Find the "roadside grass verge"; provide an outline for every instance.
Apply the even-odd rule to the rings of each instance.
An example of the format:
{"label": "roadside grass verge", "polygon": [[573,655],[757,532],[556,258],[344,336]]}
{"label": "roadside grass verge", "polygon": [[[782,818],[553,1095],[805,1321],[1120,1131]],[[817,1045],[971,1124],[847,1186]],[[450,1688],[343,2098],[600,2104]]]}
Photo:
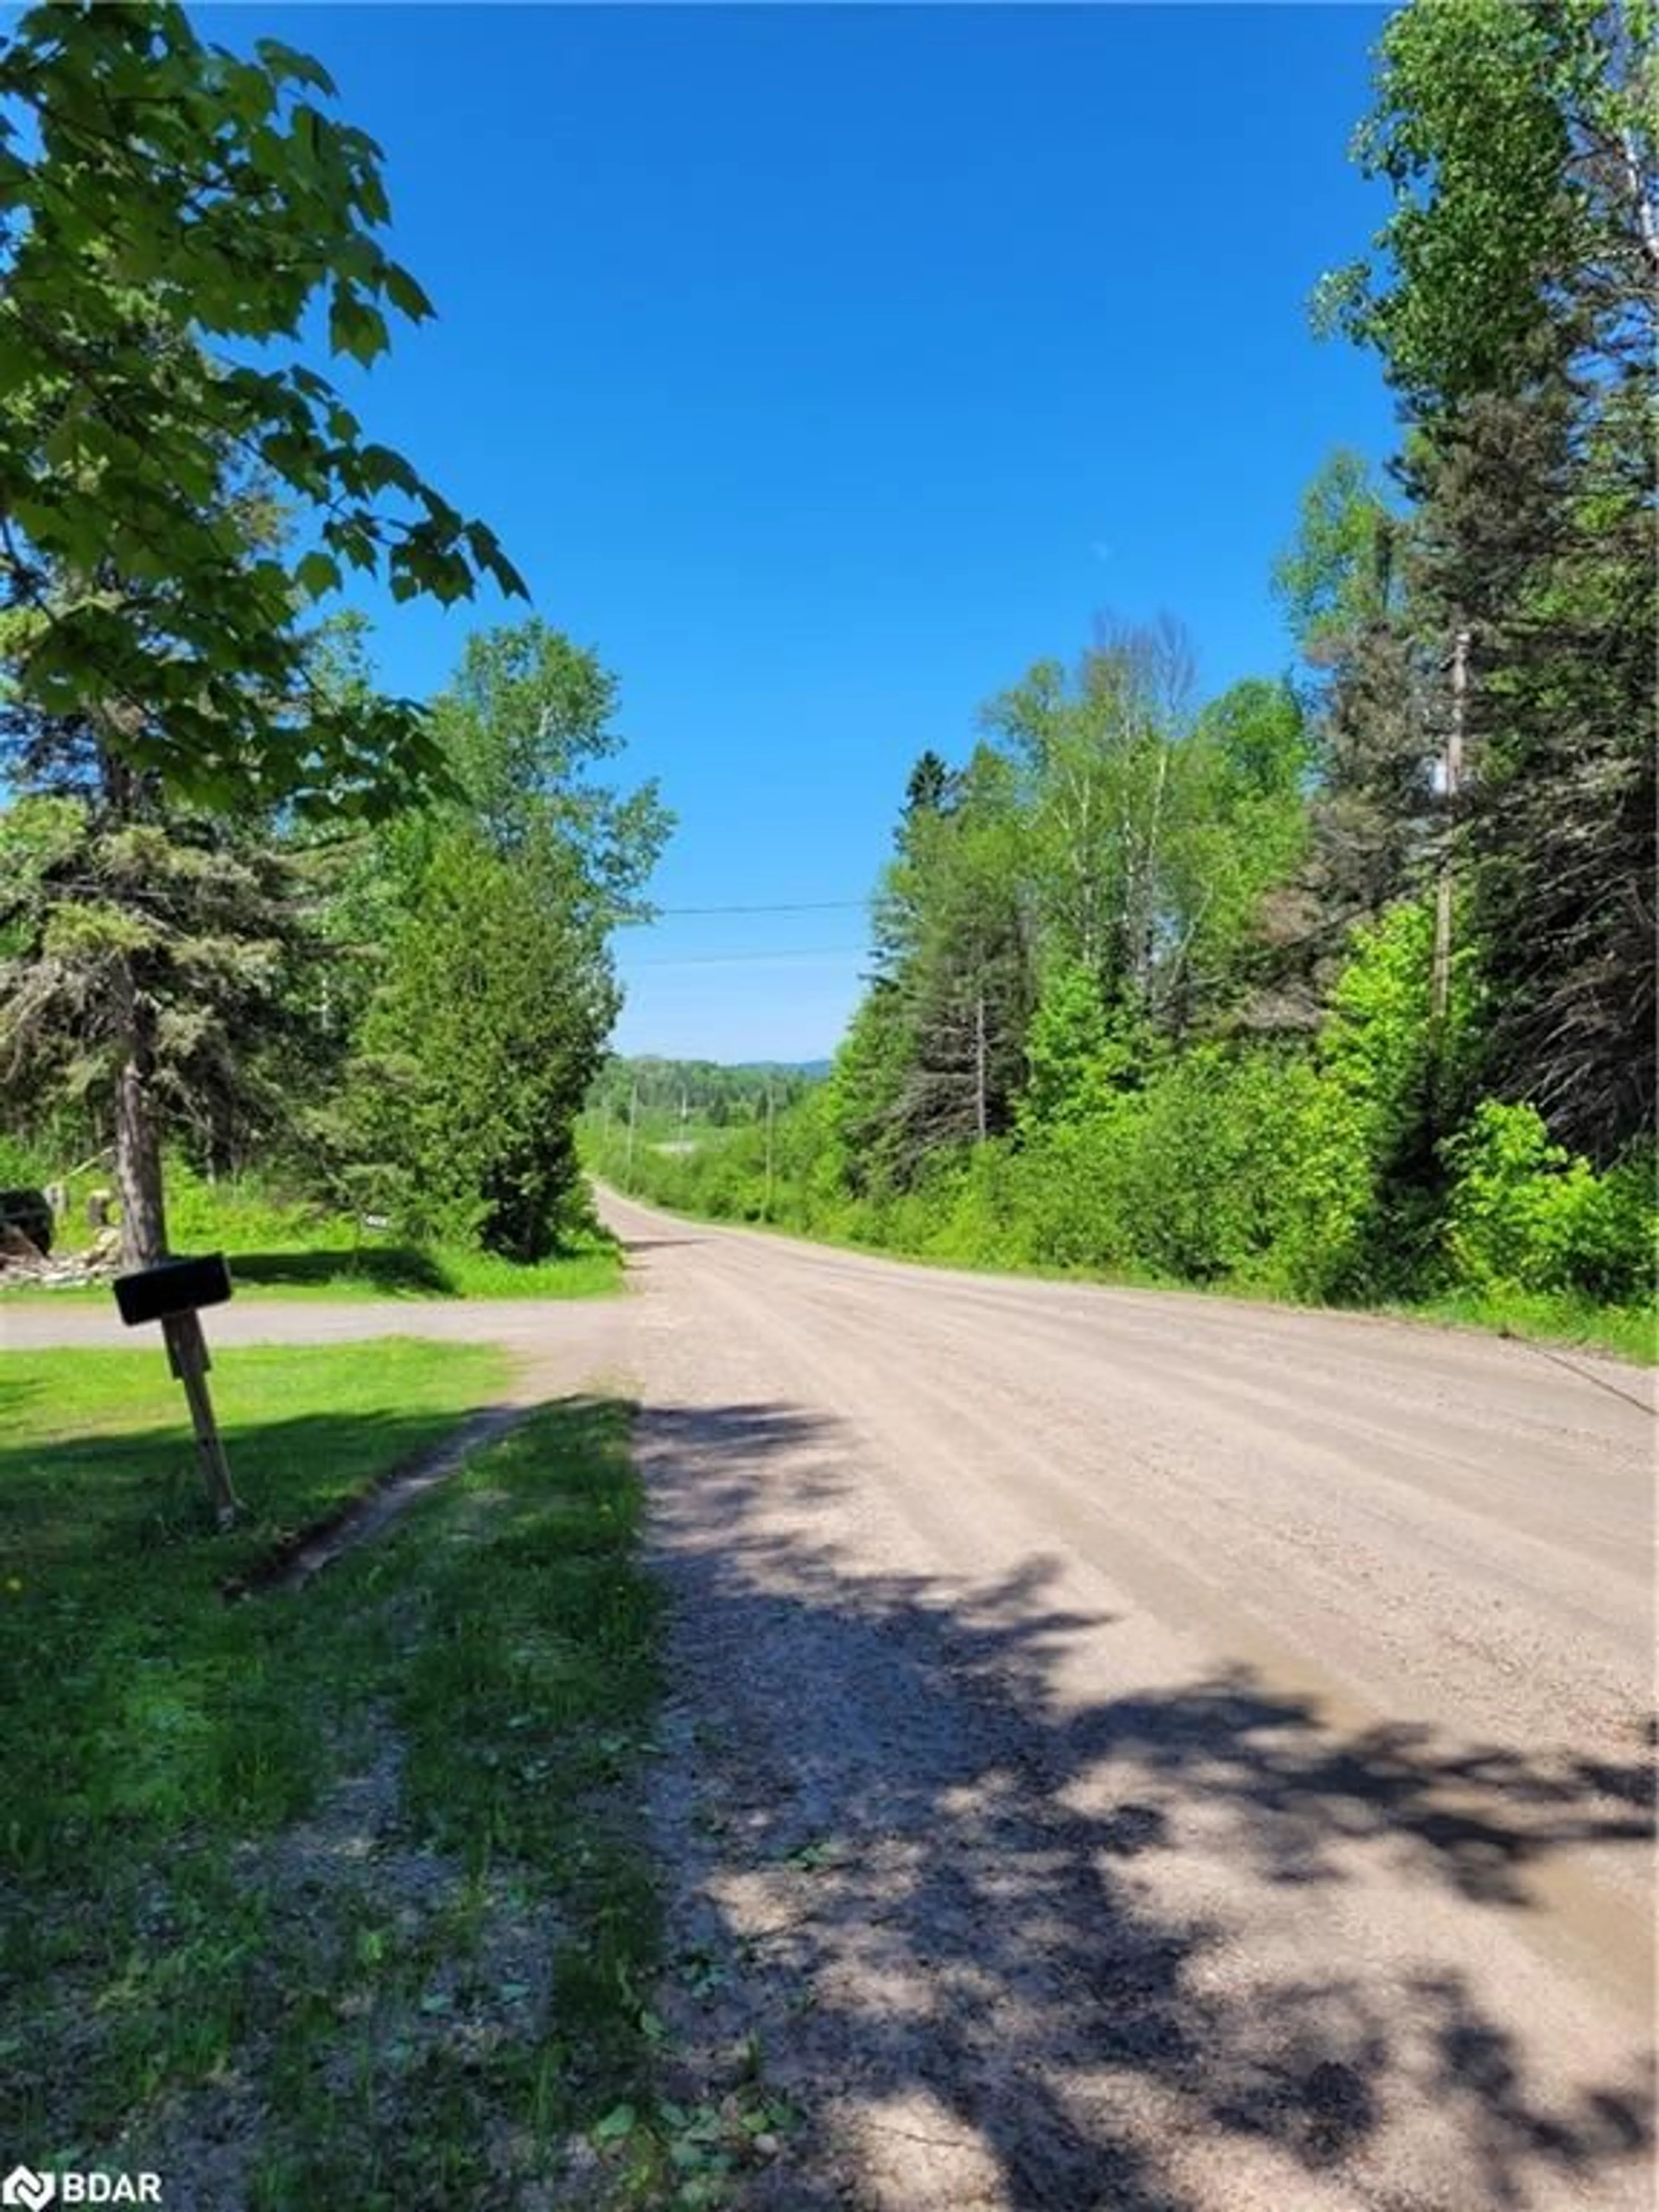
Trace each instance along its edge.
{"label": "roadside grass verge", "polygon": [[[239,1291],[271,1300],[354,1302],[393,1299],[573,1299],[615,1295],[623,1287],[621,1256],[609,1239],[599,1240],[539,1264],[519,1264],[477,1251],[381,1243],[320,1242],[306,1246],[295,1239],[273,1249],[240,1249],[234,1231],[223,1236],[173,1237],[174,1249],[191,1253],[221,1249],[228,1255],[233,1280]],[[0,1301],[82,1304],[109,1303],[110,1286],[105,1282],[55,1287],[25,1283],[0,1287]],[[332,1232],[325,1223],[319,1233],[325,1239]]]}
{"label": "roadside grass verge", "polygon": [[33,2162],[156,2171],[200,2204],[266,2212],[316,2203],[374,2211],[487,2203],[702,2204],[754,2131],[753,2117],[658,2110],[651,2094],[659,1919],[639,1806],[658,1686],[657,1597],[635,1560],[640,1489],[628,1452],[631,1409],[611,1399],[546,1407],[312,1582],[228,1606],[221,1587],[275,1539],[359,1489],[491,1397],[501,1362],[489,1349],[380,1342],[318,1351],[228,1351],[214,1371],[234,1467],[258,1522],[224,1538],[209,1533],[163,1363],[139,1352],[9,1356],[0,1365],[0,1679],[18,1752],[0,1772],[0,2097],[12,2150]]}
{"label": "roadside grass verge", "polygon": [[1462,1291],[1382,1309],[1404,1318],[1479,1329],[1524,1341],[1607,1353],[1637,1364],[1659,1364],[1659,1315],[1652,1309],[1603,1306],[1563,1294],[1547,1294],[1516,1289],[1502,1294]]}
{"label": "roadside grass verge", "polygon": [[595,1238],[540,1263],[517,1263],[488,1253],[451,1247],[422,1247],[364,1241],[354,1245],[337,1241],[252,1251],[198,1239],[206,1249],[226,1249],[235,1283],[263,1297],[350,1299],[406,1298],[581,1298],[614,1294],[623,1287],[620,1256],[609,1239]]}
{"label": "roadside grass verge", "polygon": [[[598,1225],[571,1232],[560,1253],[543,1262],[521,1264],[460,1245],[411,1243],[345,1214],[283,1195],[252,1179],[210,1184],[175,1161],[167,1169],[167,1206],[171,1242],[183,1254],[221,1249],[229,1256],[234,1279],[243,1291],[277,1299],[574,1298],[615,1294],[622,1288],[621,1261],[614,1243]],[[109,1298],[107,1284],[58,1288],[21,1285],[5,1289],[4,1297],[83,1303]],[[62,1255],[82,1248],[86,1241],[84,1200],[93,1180],[83,1175],[71,1190],[71,1212],[54,1249]]]}

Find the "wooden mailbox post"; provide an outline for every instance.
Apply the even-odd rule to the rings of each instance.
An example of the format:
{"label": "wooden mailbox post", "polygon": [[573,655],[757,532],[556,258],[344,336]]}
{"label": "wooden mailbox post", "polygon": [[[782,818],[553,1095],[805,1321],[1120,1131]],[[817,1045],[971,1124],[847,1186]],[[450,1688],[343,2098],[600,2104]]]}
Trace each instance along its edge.
{"label": "wooden mailbox post", "polygon": [[160,1321],[166,1340],[172,1373],[182,1382],[190,1410],[203,1476],[210,1505],[222,1528],[228,1526],[243,1509],[234,1492],[205,1379],[211,1363],[198,1316],[200,1308],[229,1301],[233,1288],[223,1254],[202,1258],[170,1260],[115,1279],[112,1287],[122,1322],[129,1327]]}

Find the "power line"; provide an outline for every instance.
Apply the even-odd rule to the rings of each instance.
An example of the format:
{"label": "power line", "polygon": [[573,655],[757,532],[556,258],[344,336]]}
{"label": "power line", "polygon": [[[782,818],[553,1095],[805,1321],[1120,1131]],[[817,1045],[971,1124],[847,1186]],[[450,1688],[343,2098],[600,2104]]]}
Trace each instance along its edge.
{"label": "power line", "polygon": [[[866,898],[849,901],[778,903],[775,904],[738,904],[655,908],[650,916],[640,919],[647,922],[668,917],[793,914],[799,913],[865,910],[870,903]],[[631,926],[640,926],[640,922],[629,917]]]}
{"label": "power line", "polygon": [[868,958],[871,949],[866,945],[788,949],[765,952],[676,957],[629,960],[625,963],[628,972],[647,968],[670,968],[720,965],[768,965],[785,963],[792,960],[820,959],[831,957]]}

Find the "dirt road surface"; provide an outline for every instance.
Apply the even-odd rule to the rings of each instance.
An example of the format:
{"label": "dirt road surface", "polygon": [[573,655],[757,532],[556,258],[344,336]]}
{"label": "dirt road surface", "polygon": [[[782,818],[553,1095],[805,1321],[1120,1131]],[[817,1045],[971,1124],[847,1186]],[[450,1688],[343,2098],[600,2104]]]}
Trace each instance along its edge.
{"label": "dirt road surface", "polygon": [[[605,1209],[629,1245],[634,1296],[606,1308],[393,1307],[400,1332],[504,1336],[526,1361],[527,1388],[626,1382],[638,1397],[655,1558],[671,1591],[670,1692],[653,1813],[670,1883],[665,2023],[686,2093],[770,2085],[800,2114],[742,2201],[772,2212],[842,2205],[896,2212],[1461,2212],[1652,2203],[1653,1419],[1650,1378],[1613,1363],[1409,1325],[1176,1297],[944,1273],[678,1221],[613,1198]],[[374,1334],[383,1309],[243,1306],[214,1317],[216,1337]],[[0,1316],[0,1343],[112,1336],[102,1316],[28,1306]]]}

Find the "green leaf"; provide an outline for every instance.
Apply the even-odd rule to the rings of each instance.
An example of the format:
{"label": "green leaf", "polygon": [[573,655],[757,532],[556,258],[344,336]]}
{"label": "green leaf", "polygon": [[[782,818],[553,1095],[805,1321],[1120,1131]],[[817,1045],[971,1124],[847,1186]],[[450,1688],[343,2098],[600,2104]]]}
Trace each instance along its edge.
{"label": "green leaf", "polygon": [[[374,141],[309,102],[335,91],[322,64],[274,38],[256,41],[254,59],[203,44],[181,9],[77,6],[29,9],[0,38],[0,501],[38,593],[51,596],[72,574],[99,575],[104,609],[68,608],[11,653],[7,684],[21,710],[73,716],[123,691],[136,706],[129,756],[179,789],[222,791],[229,760],[270,798],[315,799],[319,779],[374,781],[378,753],[359,739],[331,750],[300,738],[301,605],[337,590],[348,567],[376,574],[404,528],[387,509],[411,499],[436,523],[394,567],[400,597],[462,598],[500,555],[392,448],[371,445],[327,378],[306,363],[264,370],[208,351],[216,339],[245,348],[295,337],[320,307],[331,349],[367,368],[388,348],[390,314],[422,320],[432,307],[413,275],[386,258],[374,234],[387,212]],[[270,561],[277,507],[309,551]],[[241,480],[250,459],[271,479],[255,495]]]}
{"label": "green leaf", "polygon": [[362,301],[343,284],[337,284],[331,298],[329,316],[330,343],[335,353],[345,353],[367,368],[390,346],[389,329],[379,310]]}
{"label": "green leaf", "polygon": [[337,96],[337,87],[328,70],[314,58],[269,37],[255,40],[255,52],[273,79],[306,84],[330,97]]}
{"label": "green leaf", "polygon": [[337,562],[326,553],[314,549],[303,556],[295,567],[295,577],[301,587],[314,601],[342,588],[342,575]]}
{"label": "green leaf", "polygon": [[416,322],[433,318],[435,311],[427,294],[410,273],[398,264],[388,261],[384,267],[383,282],[386,295],[394,307],[410,319]]}

